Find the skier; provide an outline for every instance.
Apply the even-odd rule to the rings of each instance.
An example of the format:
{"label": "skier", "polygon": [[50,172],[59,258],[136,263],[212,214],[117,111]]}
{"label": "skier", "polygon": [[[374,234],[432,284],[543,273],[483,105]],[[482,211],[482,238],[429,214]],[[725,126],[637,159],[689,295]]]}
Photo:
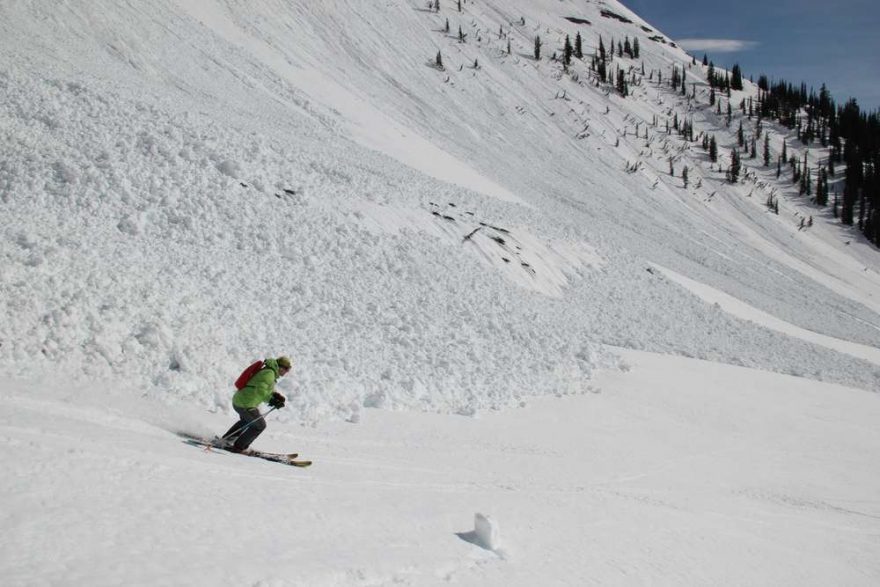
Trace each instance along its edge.
{"label": "skier", "polygon": [[275,390],[275,384],[278,378],[284,376],[291,370],[292,362],[287,356],[282,356],[275,359],[266,359],[257,373],[248,380],[246,385],[235,393],[233,397],[233,407],[240,417],[239,421],[234,424],[222,437],[230,451],[240,453],[247,451],[249,446],[266,429],[266,423],[258,408],[259,404],[266,403],[275,408],[282,408],[285,404],[286,398]]}

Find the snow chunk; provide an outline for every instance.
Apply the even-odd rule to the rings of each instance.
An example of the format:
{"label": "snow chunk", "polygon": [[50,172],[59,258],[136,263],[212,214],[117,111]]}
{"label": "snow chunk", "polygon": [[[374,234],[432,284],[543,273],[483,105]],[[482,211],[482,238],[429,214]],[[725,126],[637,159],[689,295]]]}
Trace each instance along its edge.
{"label": "snow chunk", "polygon": [[478,512],[474,517],[474,530],[470,532],[456,534],[464,541],[469,542],[494,553],[504,559],[508,558],[506,552],[500,549],[500,530],[496,521],[489,516]]}
{"label": "snow chunk", "polygon": [[142,234],[144,230],[146,218],[142,214],[136,213],[134,214],[130,214],[122,218],[117,225],[118,230],[123,233],[135,236]]}
{"label": "snow chunk", "polygon": [[71,165],[64,161],[57,161],[54,166],[55,174],[57,181],[64,184],[76,184],[79,178],[79,172]]}
{"label": "snow chunk", "polygon": [[226,159],[217,164],[217,169],[223,174],[232,178],[236,179],[242,175],[241,165],[237,162],[230,159]]}
{"label": "snow chunk", "polygon": [[479,545],[489,550],[495,551],[498,549],[500,540],[500,530],[496,521],[489,516],[479,513],[475,513],[475,528],[474,533]]}

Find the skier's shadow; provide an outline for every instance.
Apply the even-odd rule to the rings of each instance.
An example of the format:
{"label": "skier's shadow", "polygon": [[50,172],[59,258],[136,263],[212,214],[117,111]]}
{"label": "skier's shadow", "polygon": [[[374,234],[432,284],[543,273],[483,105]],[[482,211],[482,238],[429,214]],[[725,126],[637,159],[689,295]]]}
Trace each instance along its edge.
{"label": "skier's shadow", "polygon": [[204,438],[198,435],[183,431],[176,431],[175,434],[180,438],[182,443],[207,449],[212,448],[212,443]]}

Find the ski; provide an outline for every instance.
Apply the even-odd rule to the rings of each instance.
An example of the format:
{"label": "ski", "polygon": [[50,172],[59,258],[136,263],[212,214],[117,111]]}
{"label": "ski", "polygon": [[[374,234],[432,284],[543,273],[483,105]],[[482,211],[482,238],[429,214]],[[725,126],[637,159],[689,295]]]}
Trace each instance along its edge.
{"label": "ski", "polygon": [[235,453],[258,458],[270,461],[285,464],[296,467],[303,468],[311,466],[312,461],[302,460],[295,460],[298,455],[294,454],[290,454],[268,453],[260,451],[253,451],[246,453]]}
{"label": "ski", "polygon": [[296,460],[299,453],[276,453],[263,451],[251,450],[245,452],[239,453],[232,450],[227,446],[217,437],[211,440],[185,433],[178,433],[188,444],[205,448],[207,450],[217,449],[232,454],[238,454],[244,456],[248,456],[301,468],[310,467],[313,461],[303,460]]}

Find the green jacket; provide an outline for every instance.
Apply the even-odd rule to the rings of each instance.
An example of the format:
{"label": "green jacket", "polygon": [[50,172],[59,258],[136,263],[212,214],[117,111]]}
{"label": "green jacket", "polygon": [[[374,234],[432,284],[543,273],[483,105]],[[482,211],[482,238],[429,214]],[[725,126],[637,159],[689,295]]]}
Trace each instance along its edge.
{"label": "green jacket", "polygon": [[247,382],[246,386],[236,392],[233,397],[233,405],[240,408],[256,408],[262,403],[268,402],[275,390],[275,384],[278,378],[278,374],[279,368],[276,359],[266,359],[264,363],[264,367]]}

